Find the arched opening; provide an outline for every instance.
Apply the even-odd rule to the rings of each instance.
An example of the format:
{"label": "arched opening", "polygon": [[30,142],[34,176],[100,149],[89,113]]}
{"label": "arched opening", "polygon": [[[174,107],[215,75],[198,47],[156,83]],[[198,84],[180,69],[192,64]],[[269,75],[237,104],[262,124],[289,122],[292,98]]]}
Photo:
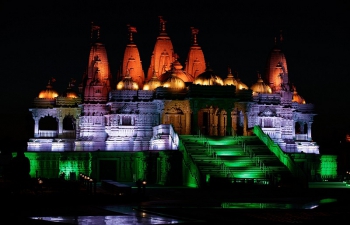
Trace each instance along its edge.
{"label": "arched opening", "polygon": [[301,134],[301,127],[298,121],[297,123],[296,121],[295,126],[295,134]]}
{"label": "arched opening", "polygon": [[307,123],[304,123],[303,130],[303,134],[307,134],[308,128],[308,127]]}
{"label": "arched opening", "polygon": [[75,120],[73,116],[66,116],[63,121],[63,130],[75,130]]}
{"label": "arched opening", "polygon": [[75,118],[71,115],[67,116],[63,119],[63,137],[66,138],[75,138],[76,134],[75,136],[76,121]]}
{"label": "arched opening", "polygon": [[57,137],[58,133],[58,124],[57,119],[51,116],[44,116],[46,117],[42,117],[39,121],[39,137]]}

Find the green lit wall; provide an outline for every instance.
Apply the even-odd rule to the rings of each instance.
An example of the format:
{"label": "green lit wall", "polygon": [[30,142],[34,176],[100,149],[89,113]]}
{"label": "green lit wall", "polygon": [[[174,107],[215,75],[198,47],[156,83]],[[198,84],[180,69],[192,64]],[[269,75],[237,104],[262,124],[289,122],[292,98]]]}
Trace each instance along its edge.
{"label": "green lit wall", "polygon": [[[169,184],[182,185],[181,172],[181,153],[178,151],[159,151],[131,152],[103,151],[97,152],[25,152],[25,156],[29,158],[30,162],[30,177],[54,178],[58,178],[63,172],[65,179],[78,179],[80,173],[97,180],[106,179],[110,179],[122,182],[134,182],[138,179],[146,179],[151,183],[155,183],[165,185]],[[15,157],[16,153],[12,155]]]}
{"label": "green lit wall", "polygon": [[320,171],[321,177],[323,180],[336,178],[337,176],[337,156],[335,155],[322,155],[321,158],[321,162]]}

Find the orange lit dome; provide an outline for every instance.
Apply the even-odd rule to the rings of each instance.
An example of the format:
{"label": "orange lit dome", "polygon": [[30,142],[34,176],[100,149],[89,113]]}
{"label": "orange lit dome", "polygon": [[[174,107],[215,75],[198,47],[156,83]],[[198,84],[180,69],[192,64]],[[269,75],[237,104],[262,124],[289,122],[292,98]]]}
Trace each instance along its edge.
{"label": "orange lit dome", "polygon": [[241,81],[240,78],[237,78],[237,87],[236,85],[237,90],[243,90],[244,89],[248,90],[248,86]]}
{"label": "orange lit dome", "polygon": [[175,60],[172,64],[171,70],[168,71],[160,75],[159,80],[162,82],[164,82],[169,79],[172,75],[176,75],[179,78],[185,82],[191,82],[193,81],[190,76],[188,76],[184,70],[182,70],[183,67],[178,60]]}
{"label": "orange lit dome", "polygon": [[150,80],[143,86],[143,90],[154,90],[158,87],[162,85],[161,82],[154,73],[154,74]]}
{"label": "orange lit dome", "polygon": [[224,81],[224,85],[232,85],[237,86],[237,81],[234,77],[231,71],[231,69],[229,69],[229,72],[227,77],[228,78],[224,79],[223,83]]}
{"label": "orange lit dome", "polygon": [[259,73],[257,82],[250,87],[250,89],[254,92],[252,93],[257,93],[268,94],[272,93],[272,92],[271,88],[267,85],[265,84],[260,75]]}
{"label": "orange lit dome", "polygon": [[214,74],[212,69],[211,68],[207,68],[206,71],[196,77],[193,83],[195,84],[204,85],[208,85],[213,86],[215,85],[222,86],[224,83],[221,77],[218,76]]}
{"label": "orange lit dome", "polygon": [[138,90],[139,88],[138,84],[132,80],[132,78],[128,75],[126,75],[124,79],[122,81],[118,82],[118,83],[116,87],[117,90]]}
{"label": "orange lit dome", "polygon": [[295,86],[293,87],[294,89],[293,95],[292,102],[296,102],[300,104],[306,104],[306,101],[300,96],[296,90]]}
{"label": "orange lit dome", "polygon": [[77,98],[79,97],[77,93],[72,89],[72,85],[70,82],[67,88],[65,94],[64,92],[64,97],[73,98]]}
{"label": "orange lit dome", "polygon": [[43,90],[40,92],[38,97],[40,98],[44,98],[51,99],[55,98],[59,95],[58,94],[53,88],[50,81],[49,80],[47,87],[46,85],[46,90]]}
{"label": "orange lit dome", "polygon": [[174,89],[184,89],[185,87],[185,83],[182,79],[178,77],[174,74],[173,73],[171,77],[170,77],[164,82],[163,87]]}

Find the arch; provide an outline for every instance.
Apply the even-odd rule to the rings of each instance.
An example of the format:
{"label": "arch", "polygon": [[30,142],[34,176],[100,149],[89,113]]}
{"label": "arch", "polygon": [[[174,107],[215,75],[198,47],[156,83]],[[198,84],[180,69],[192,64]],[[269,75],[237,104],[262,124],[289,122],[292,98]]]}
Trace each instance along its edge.
{"label": "arch", "polygon": [[295,127],[294,131],[295,129],[295,134],[301,134],[301,127],[299,122],[295,122]]}
{"label": "arch", "polygon": [[57,130],[58,128],[58,123],[57,118],[50,116],[43,116],[45,117],[41,117],[39,121],[39,130]]}
{"label": "arch", "polygon": [[64,117],[63,122],[63,130],[75,130],[75,123],[76,125],[75,121],[76,122],[74,117],[72,115],[68,115]]}

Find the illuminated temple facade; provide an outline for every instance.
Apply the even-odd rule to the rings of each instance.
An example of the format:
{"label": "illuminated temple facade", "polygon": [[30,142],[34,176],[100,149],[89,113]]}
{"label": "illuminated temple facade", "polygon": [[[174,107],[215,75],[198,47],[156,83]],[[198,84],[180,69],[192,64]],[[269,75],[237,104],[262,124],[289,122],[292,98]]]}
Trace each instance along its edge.
{"label": "illuminated temple facade", "polygon": [[[71,83],[63,94],[56,92],[51,79],[46,87],[34,100],[30,109],[34,122],[34,137],[28,141],[28,154],[32,161],[37,160],[36,168],[44,177],[61,172],[89,174],[99,179],[111,177],[102,174],[103,170],[113,178],[123,181],[131,181],[138,177],[145,177],[145,170],[152,171],[163,170],[152,179],[157,183],[167,183],[164,173],[169,173],[170,167],[182,170],[180,166],[169,166],[169,161],[174,158],[181,146],[181,138],[190,136],[205,137],[218,137],[234,139],[240,137],[254,136],[257,129],[267,136],[286,154],[302,154],[319,155],[319,146],[312,141],[312,125],[315,114],[313,105],[306,102],[297,92],[295,86],[290,85],[286,59],[277,42],[271,51],[264,76],[258,74],[256,83],[249,86],[245,84],[228,69],[227,74],[218,75],[206,63],[203,51],[198,43],[198,29],[192,27],[192,42],[184,66],[181,64],[166,30],[166,21],[160,16],[160,32],[156,40],[147,73],[144,72],[138,49],[133,38],[137,28],[128,25],[129,41],[126,46],[119,75],[115,81],[111,73],[106,49],[100,38],[100,30],[98,26],[92,26],[92,43],[88,60],[88,65],[78,92],[74,91]],[[157,154],[154,167],[144,162],[152,157],[152,153]],[[116,172],[106,172],[108,166],[119,168]]]}

